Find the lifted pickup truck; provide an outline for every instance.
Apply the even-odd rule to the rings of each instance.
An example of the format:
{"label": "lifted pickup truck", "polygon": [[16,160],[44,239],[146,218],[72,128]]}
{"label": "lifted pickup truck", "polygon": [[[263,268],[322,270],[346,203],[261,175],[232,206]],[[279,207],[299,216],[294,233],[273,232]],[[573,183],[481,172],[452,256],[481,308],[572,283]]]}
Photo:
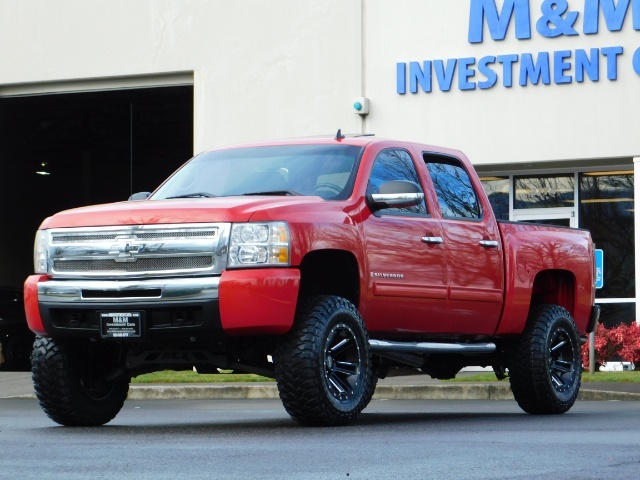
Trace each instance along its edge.
{"label": "lifted pickup truck", "polygon": [[25,306],[29,327],[37,334],[32,357],[34,386],[41,406],[51,419],[63,425],[95,425],[107,423],[121,410],[132,375],[165,369],[190,369],[210,373],[222,368],[274,376],[285,408],[294,420],[307,425],[340,425],[350,423],[370,401],[378,379],[402,364],[439,379],[453,378],[466,365],[492,366],[500,379],[508,374],[515,399],[527,413],[556,414],[569,410],[576,399],[581,381],[580,340],[593,329],[599,312],[594,305],[594,253],[589,231],[549,226],[497,221],[473,167],[460,151],[367,136],[346,138],[338,132],[336,137],[240,145],[202,153],[185,164],[152,194],[135,195],[139,200],[63,211],[45,220],[36,235],[34,258],[36,273],[25,282]]}

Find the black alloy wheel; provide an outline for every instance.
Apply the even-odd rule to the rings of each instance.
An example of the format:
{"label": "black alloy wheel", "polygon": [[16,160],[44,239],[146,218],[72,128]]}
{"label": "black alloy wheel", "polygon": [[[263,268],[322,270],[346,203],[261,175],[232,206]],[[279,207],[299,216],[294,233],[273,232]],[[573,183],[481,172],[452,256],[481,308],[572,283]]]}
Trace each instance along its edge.
{"label": "black alloy wheel", "polygon": [[559,328],[553,332],[549,342],[548,361],[551,383],[558,393],[564,393],[571,389],[576,380],[575,378],[578,373],[575,367],[576,346],[572,343],[570,333],[564,328]]}
{"label": "black alloy wheel", "polygon": [[349,400],[356,392],[360,378],[360,373],[364,366],[363,352],[360,348],[356,339],[356,334],[346,324],[342,323],[334,326],[327,336],[326,345],[324,352],[324,374],[327,387],[330,393],[339,401]]}

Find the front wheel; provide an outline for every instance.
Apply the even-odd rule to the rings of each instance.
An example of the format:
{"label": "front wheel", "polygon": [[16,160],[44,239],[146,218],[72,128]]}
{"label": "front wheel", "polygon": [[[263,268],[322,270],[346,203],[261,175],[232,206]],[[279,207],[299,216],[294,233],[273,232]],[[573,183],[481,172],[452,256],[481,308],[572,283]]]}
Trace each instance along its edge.
{"label": "front wheel", "polygon": [[329,426],[349,424],[363,410],[371,399],[375,385],[372,376],[372,365],[367,333],[362,319],[355,306],[344,298],[333,296],[318,296],[303,300],[299,306],[294,327],[281,343],[276,360],[276,376],[279,392],[285,408],[294,420],[306,425]]}
{"label": "front wheel", "polygon": [[65,426],[95,426],[104,424],[112,420],[121,409],[127,396],[129,386],[127,378],[108,379],[107,375],[114,369],[117,351],[111,346],[83,343],[64,343],[50,338],[36,337],[32,357],[32,374],[36,395],[44,412],[55,422]]}
{"label": "front wheel", "polygon": [[533,414],[560,414],[569,410],[577,398],[581,382],[581,361],[580,346],[576,326],[570,313],[565,309],[556,305],[539,305],[532,308],[525,330],[521,338],[513,347],[510,357],[509,374],[511,387],[516,401],[525,412]]}

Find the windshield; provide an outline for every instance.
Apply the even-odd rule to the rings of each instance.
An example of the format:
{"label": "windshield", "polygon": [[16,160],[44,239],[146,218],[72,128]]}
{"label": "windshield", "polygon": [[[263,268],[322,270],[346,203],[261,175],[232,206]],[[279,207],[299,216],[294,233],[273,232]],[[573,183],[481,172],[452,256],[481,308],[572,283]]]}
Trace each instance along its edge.
{"label": "windshield", "polygon": [[265,146],[213,151],[198,155],[186,164],[164,183],[154,194],[151,199],[155,200],[184,197],[210,197],[248,195],[296,195],[319,196],[325,199],[336,200],[348,198],[351,193],[355,176],[355,167],[362,151],[361,147],[346,145],[288,145],[286,146]]}

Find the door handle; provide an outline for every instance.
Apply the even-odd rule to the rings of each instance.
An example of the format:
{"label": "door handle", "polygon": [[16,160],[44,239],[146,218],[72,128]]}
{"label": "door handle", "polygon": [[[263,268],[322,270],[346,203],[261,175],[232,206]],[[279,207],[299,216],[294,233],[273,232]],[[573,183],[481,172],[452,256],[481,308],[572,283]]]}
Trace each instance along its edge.
{"label": "door handle", "polygon": [[443,242],[443,238],[439,236],[423,236],[422,238],[422,242],[429,244],[442,244]]}
{"label": "door handle", "polygon": [[481,240],[479,243],[481,246],[491,248],[497,248],[499,245],[498,241],[494,240]]}

